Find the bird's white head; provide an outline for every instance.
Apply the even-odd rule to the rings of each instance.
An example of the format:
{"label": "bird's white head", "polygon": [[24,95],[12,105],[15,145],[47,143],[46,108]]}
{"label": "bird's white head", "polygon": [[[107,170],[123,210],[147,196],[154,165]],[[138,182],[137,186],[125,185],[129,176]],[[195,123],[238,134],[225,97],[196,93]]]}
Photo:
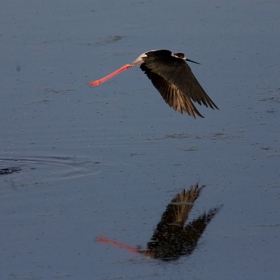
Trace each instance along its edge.
{"label": "bird's white head", "polygon": [[131,66],[137,66],[141,65],[144,61],[143,58],[148,56],[146,55],[148,54],[144,53],[142,54],[135,60],[131,63]]}
{"label": "bird's white head", "polygon": [[186,60],[187,59],[185,55],[186,54],[180,53],[176,53],[175,52],[174,57],[180,58],[184,60]]}

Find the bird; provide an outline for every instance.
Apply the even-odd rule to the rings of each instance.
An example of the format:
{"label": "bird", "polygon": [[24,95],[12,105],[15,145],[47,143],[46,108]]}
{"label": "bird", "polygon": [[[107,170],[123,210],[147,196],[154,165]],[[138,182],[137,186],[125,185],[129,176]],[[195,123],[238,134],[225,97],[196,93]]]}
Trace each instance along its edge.
{"label": "bird", "polygon": [[97,86],[126,70],[138,65],[151,81],[154,86],[159,92],[167,104],[175,110],[183,114],[184,112],[196,119],[196,115],[202,118],[205,118],[197,109],[193,103],[196,102],[200,105],[204,104],[207,107],[219,109],[215,103],[214,103],[201,86],[192,72],[190,66],[185,62],[188,61],[197,64],[199,63],[189,59],[182,53],[172,53],[171,51],[162,49],[164,50],[154,50],[148,51],[140,55],[136,60],[129,64],[126,64],[112,73],[100,79],[89,82],[89,87]]}

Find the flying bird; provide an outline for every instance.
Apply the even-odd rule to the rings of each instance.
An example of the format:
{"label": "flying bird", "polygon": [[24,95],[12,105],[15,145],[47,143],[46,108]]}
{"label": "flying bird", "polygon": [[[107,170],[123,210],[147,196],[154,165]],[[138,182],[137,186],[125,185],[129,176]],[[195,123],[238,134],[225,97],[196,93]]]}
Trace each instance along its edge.
{"label": "flying bird", "polygon": [[166,103],[176,111],[178,111],[182,114],[184,112],[196,119],[196,115],[203,118],[192,102],[196,102],[200,105],[204,104],[207,107],[219,109],[203,89],[195,77],[186,61],[198,64],[200,64],[189,59],[182,53],[177,53],[173,54],[170,50],[152,50],[142,54],[134,61],[130,64],[126,64],[117,70],[101,79],[89,82],[89,86],[97,86],[118,74],[126,70],[135,66],[140,66],[141,70],[145,72],[145,73],[162,96]]}

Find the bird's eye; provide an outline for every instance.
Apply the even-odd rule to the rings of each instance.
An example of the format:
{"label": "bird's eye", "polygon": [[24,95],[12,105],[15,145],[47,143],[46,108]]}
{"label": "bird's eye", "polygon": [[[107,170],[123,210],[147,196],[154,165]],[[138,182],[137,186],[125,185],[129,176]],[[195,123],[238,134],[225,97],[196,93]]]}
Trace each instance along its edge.
{"label": "bird's eye", "polygon": [[186,58],[184,54],[182,53],[178,53],[174,54],[174,55],[179,58],[184,59]]}

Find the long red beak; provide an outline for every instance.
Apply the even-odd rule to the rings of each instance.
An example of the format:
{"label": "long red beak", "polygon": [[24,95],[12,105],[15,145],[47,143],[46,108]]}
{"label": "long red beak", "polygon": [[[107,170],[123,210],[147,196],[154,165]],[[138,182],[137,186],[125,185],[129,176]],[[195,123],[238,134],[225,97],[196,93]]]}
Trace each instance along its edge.
{"label": "long red beak", "polygon": [[126,64],[120,68],[112,73],[98,80],[93,81],[89,82],[89,86],[95,86],[99,85],[104,82],[115,76],[128,69],[132,67],[133,67],[133,66],[129,64]]}

